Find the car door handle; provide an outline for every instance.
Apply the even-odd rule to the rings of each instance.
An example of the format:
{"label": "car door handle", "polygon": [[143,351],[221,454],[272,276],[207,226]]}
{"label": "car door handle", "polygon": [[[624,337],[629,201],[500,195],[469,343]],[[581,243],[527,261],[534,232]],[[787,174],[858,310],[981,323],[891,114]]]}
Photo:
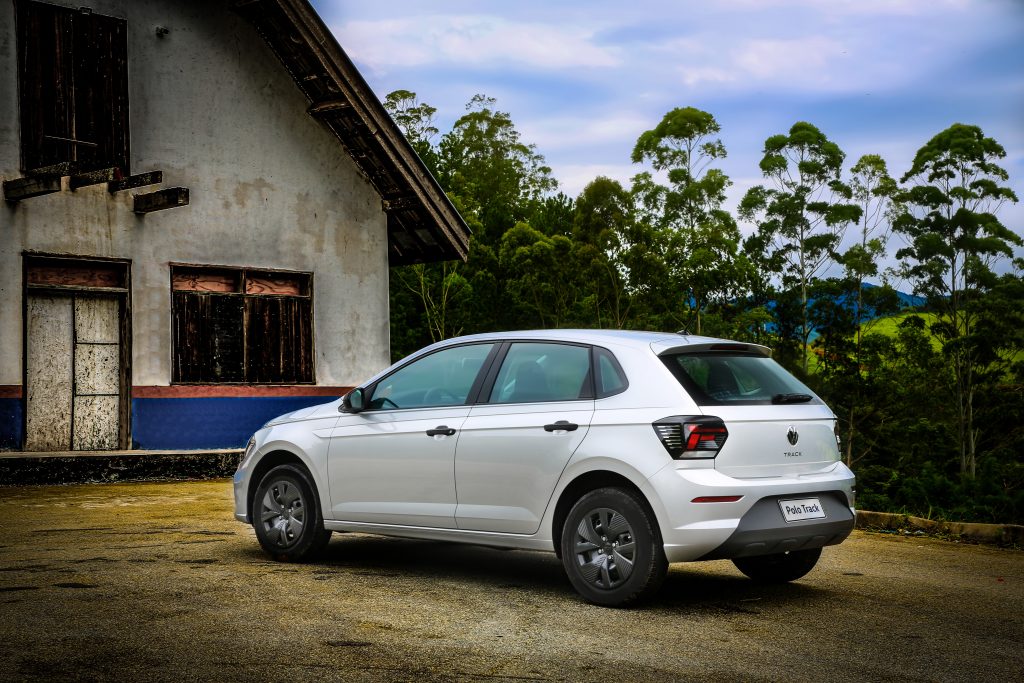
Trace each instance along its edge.
{"label": "car door handle", "polygon": [[561,431],[566,431],[570,432],[578,429],[578,425],[564,420],[560,420],[552,424],[548,424],[544,426],[544,430],[548,432]]}
{"label": "car door handle", "polygon": [[456,434],[456,430],[445,425],[441,425],[433,429],[426,430],[426,434],[431,437],[440,435],[449,436]]}

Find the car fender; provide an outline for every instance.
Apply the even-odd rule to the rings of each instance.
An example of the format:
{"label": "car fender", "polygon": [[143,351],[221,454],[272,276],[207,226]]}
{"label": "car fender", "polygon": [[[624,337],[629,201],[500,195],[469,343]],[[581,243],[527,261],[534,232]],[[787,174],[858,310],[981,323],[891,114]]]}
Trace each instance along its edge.
{"label": "car fender", "polygon": [[617,475],[627,480],[637,488],[649,503],[660,525],[660,520],[665,518],[665,511],[654,495],[654,491],[647,479],[640,471],[622,460],[602,455],[586,456],[578,457],[574,455],[564,470],[549,501],[537,535],[553,543],[553,524],[555,511],[558,503],[567,488],[575,481],[585,475],[596,472],[605,472]]}
{"label": "car fender", "polygon": [[[310,420],[275,425],[269,429],[264,441],[258,445],[256,453],[249,467],[250,474],[256,469],[261,461],[268,455],[275,452],[285,452],[297,458],[308,470],[316,487],[322,513],[325,518],[332,508],[329,489],[326,478],[328,450],[328,439],[319,437],[316,432],[329,431],[338,418],[333,416],[324,420],[325,424],[322,428],[308,429]],[[258,485],[258,482],[251,482],[250,485]]]}

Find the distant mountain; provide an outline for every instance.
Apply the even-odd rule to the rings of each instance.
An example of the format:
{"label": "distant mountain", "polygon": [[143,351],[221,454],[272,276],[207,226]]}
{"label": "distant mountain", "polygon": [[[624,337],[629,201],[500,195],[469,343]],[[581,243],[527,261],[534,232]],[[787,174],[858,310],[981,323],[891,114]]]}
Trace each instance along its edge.
{"label": "distant mountain", "polygon": [[[920,296],[897,291],[896,294],[900,301],[901,308],[919,307],[925,305],[926,299]],[[864,289],[871,289],[876,288],[879,286],[868,283],[864,283]]]}
{"label": "distant mountain", "polygon": [[[899,303],[899,308],[902,310],[924,306],[927,303],[924,297],[897,291],[896,293]],[[862,310],[861,320],[866,321],[871,320],[877,317],[876,313],[868,306]],[[854,304],[854,300],[847,301],[848,297],[843,296],[839,298],[839,302],[852,308]],[[773,332],[778,328],[774,323],[768,323],[764,326],[766,331]],[[820,336],[816,330],[812,330],[809,336],[809,342]],[[771,311],[775,309],[776,303],[773,299],[772,301],[767,302],[766,307]],[[880,286],[868,283],[864,283],[864,289],[871,289],[877,288]],[[815,299],[810,299],[808,304],[813,305]]]}

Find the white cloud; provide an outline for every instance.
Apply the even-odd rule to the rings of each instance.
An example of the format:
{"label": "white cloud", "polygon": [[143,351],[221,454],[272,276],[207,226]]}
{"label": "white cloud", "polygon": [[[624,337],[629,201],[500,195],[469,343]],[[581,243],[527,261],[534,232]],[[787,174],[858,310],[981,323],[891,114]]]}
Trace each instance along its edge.
{"label": "white cloud", "polygon": [[702,83],[728,83],[736,80],[736,71],[719,67],[697,66],[680,66],[677,71],[680,73],[682,82],[688,87],[692,87]]}
{"label": "white cloud", "polygon": [[658,122],[640,114],[623,113],[601,116],[587,117],[586,113],[577,115],[553,118],[536,118],[524,121],[519,126],[524,141],[536,145],[542,152],[546,150],[599,145],[625,140],[634,140],[644,131],[653,127]]}
{"label": "white cloud", "polygon": [[607,177],[618,181],[627,189],[630,185],[630,179],[643,169],[631,164],[554,164],[553,169],[553,175],[559,180],[559,190],[569,196],[576,198],[586,186],[600,176]]}
{"label": "white cloud", "polygon": [[353,21],[331,27],[340,41],[355,59],[375,70],[386,70],[390,67],[415,67],[443,63],[465,66],[500,64],[517,64],[534,68],[559,69],[615,66],[620,62],[616,50],[596,45],[593,40],[595,31],[579,26],[566,27],[548,24],[515,21],[487,15],[428,15],[408,18],[371,21]]}
{"label": "white cloud", "polygon": [[886,16],[898,15],[902,16],[933,15],[938,11],[947,8],[958,10],[970,8],[970,0],[828,0],[824,2],[820,0],[718,0],[718,5],[735,10],[762,10],[769,8],[778,11],[796,10],[817,11],[827,16],[871,15]]}
{"label": "white cloud", "polygon": [[856,74],[858,68],[864,69],[865,60],[855,61],[850,55],[867,52],[871,47],[864,45],[849,45],[838,39],[823,34],[787,39],[762,38],[753,36],[703,34],[699,40],[669,41],[652,49],[676,63],[674,70],[680,82],[689,88],[723,86],[731,89],[755,87],[768,83],[790,89],[846,89],[864,80]]}
{"label": "white cloud", "polygon": [[741,47],[732,57],[733,64],[744,72],[760,79],[794,79],[806,82],[826,80],[833,60],[840,56],[846,51],[840,43],[821,36],[814,36],[806,38],[783,40],[752,40]]}

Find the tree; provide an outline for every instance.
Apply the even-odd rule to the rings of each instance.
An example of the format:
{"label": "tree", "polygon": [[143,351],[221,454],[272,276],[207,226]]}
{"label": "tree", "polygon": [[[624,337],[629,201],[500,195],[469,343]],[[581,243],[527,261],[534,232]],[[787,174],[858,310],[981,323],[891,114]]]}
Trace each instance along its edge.
{"label": "tree", "polygon": [[[633,163],[648,163],[658,172],[666,173],[668,187],[656,183],[651,173],[641,173],[634,178],[633,189],[641,214],[656,231],[663,246],[671,294],[667,310],[677,326],[689,327],[692,322],[698,334],[702,333],[702,314],[712,304],[722,304],[738,295],[745,285],[744,261],[736,259],[741,237],[733,217],[721,208],[730,179],[719,169],[711,167],[714,162],[727,156],[725,148],[718,136],[720,126],[711,114],[692,107],[669,110],[656,127],[640,134],[632,154]],[[681,308],[689,313],[682,318],[674,317],[674,311]]]}
{"label": "tree", "polygon": [[472,297],[472,287],[460,271],[457,263],[446,262],[439,264],[415,264],[396,270],[398,281],[412,293],[421,303],[431,341],[435,342],[462,334],[465,316],[459,316],[456,309]]}
{"label": "tree", "polygon": [[396,90],[384,98],[386,107],[473,231],[467,263],[426,264],[393,269],[391,299],[398,316],[392,325],[394,338],[406,353],[418,347],[413,343],[441,339],[457,334],[516,326],[522,319],[524,309],[504,285],[509,278],[503,267],[513,262],[499,258],[503,233],[536,218],[543,234],[570,234],[574,207],[565,195],[549,195],[557,187],[543,158],[532,146],[523,143],[508,114],[495,109],[495,100],[478,94],[466,106],[467,111],[436,144],[435,109],[408,90]]}
{"label": "tree", "polygon": [[865,312],[864,287],[866,278],[878,276],[878,260],[885,253],[892,222],[903,208],[898,200],[899,185],[888,173],[886,162],[879,155],[869,154],[861,157],[851,169],[852,176],[850,185],[853,198],[861,209],[859,241],[849,248],[841,258],[848,277],[857,282],[857,293],[854,315],[857,327],[856,339],[858,348],[862,337],[862,325],[865,320],[876,317],[879,312],[872,306]]}
{"label": "tree", "polygon": [[747,220],[756,220],[758,224],[756,239],[746,242],[750,246],[762,250],[762,259],[768,271],[781,273],[783,286],[796,286],[800,299],[799,339],[803,353],[801,365],[805,375],[808,369],[807,348],[812,330],[809,313],[809,289],[812,283],[838,256],[837,251],[847,227],[860,218],[861,209],[850,201],[853,191],[839,179],[845,154],[816,127],[807,122],[797,122],[788,133],[771,136],[766,141],[760,166],[763,176],[771,182],[771,186],[755,186],[746,193],[740,204],[740,215]]}
{"label": "tree", "polygon": [[496,100],[482,95],[475,95],[466,106],[467,112],[456,121],[451,131],[442,136],[438,149],[438,179],[448,192],[460,198],[466,210],[478,216],[484,234],[477,236],[491,245],[497,245],[503,233],[517,223],[530,220],[530,214],[543,197],[557,188],[557,183],[550,174],[550,169],[533,145],[524,144],[508,113],[495,110]]}
{"label": "tree", "polygon": [[1012,258],[1013,247],[1024,244],[1022,238],[1002,224],[995,214],[1004,203],[1018,201],[1012,190],[1000,184],[1006,182],[1009,174],[995,162],[1005,156],[1005,150],[993,139],[985,136],[980,127],[956,123],[935,136],[917,152],[911,167],[901,181],[914,184],[904,194],[909,210],[896,221],[895,228],[909,244],[897,252],[905,276],[915,283],[915,291],[926,296],[938,319],[931,329],[943,342],[943,349],[952,371],[961,475],[974,478],[977,465],[977,434],[975,428],[975,396],[984,362],[983,336],[978,329],[977,299],[998,282],[991,266],[999,259]]}
{"label": "tree", "polygon": [[436,108],[419,101],[416,93],[406,90],[396,90],[385,96],[384,107],[399,126],[414,149],[432,173],[437,174],[437,154],[432,141],[439,132],[435,125]]}
{"label": "tree", "polygon": [[721,140],[713,137],[720,132],[720,126],[711,114],[691,107],[673,109],[667,113],[655,128],[641,134],[632,153],[633,163],[648,163],[657,171],[666,173],[672,190],[665,196],[665,222],[687,228],[693,228],[709,220],[711,213],[720,207],[725,198],[725,191],[731,183],[721,170],[709,167],[713,162],[726,157],[726,150]]}
{"label": "tree", "polygon": [[503,235],[499,255],[499,262],[505,274],[505,288],[517,309],[527,313],[528,326],[538,326],[544,328],[561,327],[570,317],[579,289],[575,280],[579,271],[574,266],[573,241],[562,235],[547,236],[525,223],[519,223]]}
{"label": "tree", "polygon": [[592,311],[598,327],[608,326],[619,329],[625,327],[631,311],[633,300],[628,291],[627,280],[628,271],[622,259],[624,252],[629,246],[632,223],[632,200],[628,191],[617,181],[604,177],[598,177],[586,186],[576,200],[571,237],[577,245],[579,260],[585,274],[585,282],[590,285],[585,300]]}

